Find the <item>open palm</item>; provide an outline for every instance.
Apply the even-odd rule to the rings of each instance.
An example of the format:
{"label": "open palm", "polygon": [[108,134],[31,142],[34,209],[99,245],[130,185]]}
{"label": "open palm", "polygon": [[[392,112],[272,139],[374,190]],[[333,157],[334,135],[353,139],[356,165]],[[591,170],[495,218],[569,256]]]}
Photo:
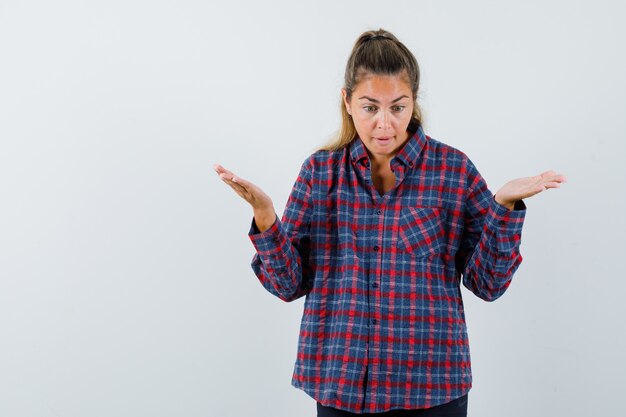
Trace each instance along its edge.
{"label": "open palm", "polygon": [[241,197],[245,200],[256,210],[273,210],[273,204],[271,198],[257,186],[249,181],[235,175],[235,174],[216,163],[213,168],[223,181],[227,184]]}
{"label": "open palm", "polygon": [[551,170],[535,176],[525,177],[512,180],[507,183],[496,192],[496,200],[500,203],[508,206],[512,205],[516,201],[533,196],[541,192],[551,188],[559,188],[561,183],[566,182],[566,177]]}

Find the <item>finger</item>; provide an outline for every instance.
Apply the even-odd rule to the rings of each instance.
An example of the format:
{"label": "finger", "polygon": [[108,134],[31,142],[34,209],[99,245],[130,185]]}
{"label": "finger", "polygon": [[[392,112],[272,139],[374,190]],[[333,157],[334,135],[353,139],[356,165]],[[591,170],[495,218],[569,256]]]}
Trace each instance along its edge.
{"label": "finger", "polygon": [[233,174],[229,173],[220,173],[219,175],[222,180],[227,181],[234,182],[238,182],[233,180],[235,176]]}
{"label": "finger", "polygon": [[547,171],[546,171],[540,174],[541,177],[554,175],[557,174],[554,170],[549,170]]}
{"label": "finger", "polygon": [[254,184],[251,183],[251,182],[240,177],[235,175],[234,174],[232,180],[237,183],[242,185],[245,188],[249,190],[250,190],[254,188]]}
{"label": "finger", "polygon": [[544,186],[546,189],[553,188],[560,188],[560,183],[558,182],[547,182],[549,183],[545,183]]}
{"label": "finger", "polygon": [[230,185],[237,188],[239,190],[246,193],[251,197],[253,197],[253,193],[252,190],[240,182],[240,178],[236,177],[230,178],[226,177],[222,179]]}
{"label": "finger", "polygon": [[218,164],[214,164],[214,168],[216,172],[222,176],[221,174],[223,174],[233,181],[242,184],[245,188],[249,189],[254,187],[254,184],[253,184],[249,181],[242,178],[234,174],[233,172],[226,169],[222,166]]}
{"label": "finger", "polygon": [[224,174],[221,174],[220,176],[222,180],[232,187],[233,187],[239,190],[246,191],[247,191],[247,189],[239,183],[232,178]]}
{"label": "finger", "polygon": [[223,179],[237,185],[238,186],[242,189],[251,194],[252,194],[250,187],[246,186],[246,184],[250,184],[246,181],[245,181],[239,177],[234,176],[228,176],[224,175]]}
{"label": "finger", "polygon": [[242,180],[241,178],[236,176],[232,171],[226,169],[220,165],[215,163],[214,167],[216,171],[220,176],[223,179],[227,179],[236,182],[243,182],[245,187],[248,188],[245,184],[249,182],[245,181],[239,181]]}
{"label": "finger", "polygon": [[216,164],[213,165],[213,169],[219,174],[221,173],[225,173],[227,170],[221,165],[216,163]]}
{"label": "finger", "polygon": [[223,174],[227,175],[231,177],[234,176],[234,173],[229,170],[225,169],[223,166],[216,164],[215,169],[218,174]]}
{"label": "finger", "polygon": [[567,179],[565,175],[556,172],[552,170],[542,173],[540,176],[543,180],[552,181],[567,182]]}
{"label": "finger", "polygon": [[546,177],[548,178],[543,178],[542,183],[545,184],[549,184],[547,183],[553,184],[555,183],[560,184],[566,182],[566,178],[562,175],[554,175],[556,176]]}
{"label": "finger", "polygon": [[252,202],[252,197],[248,191],[239,185],[228,180],[223,181],[226,182],[237,194],[245,200],[250,203]]}

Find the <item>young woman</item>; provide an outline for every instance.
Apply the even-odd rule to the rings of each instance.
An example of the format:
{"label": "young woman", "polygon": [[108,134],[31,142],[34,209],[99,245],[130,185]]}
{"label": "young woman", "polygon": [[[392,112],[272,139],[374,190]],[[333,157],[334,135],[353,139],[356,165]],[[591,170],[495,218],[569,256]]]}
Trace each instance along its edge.
{"label": "young woman", "polygon": [[417,99],[420,72],[414,56],[394,35],[383,30],[364,32],[357,40],[347,64],[341,102],[342,124],[337,140],[311,155],[303,164],[281,219],[277,218],[272,201],[260,188],[217,164],[214,168],[224,182],[252,206],[254,215],[249,235],[257,251],[251,265],[264,288],[286,302],[306,296],[292,385],[302,389],[317,401],[318,416],[385,415],[420,416],[466,416],[467,396],[472,384],[470,357],[460,283],[484,300],[492,301],[503,295],[522,259],[519,248],[526,207],[522,200],[550,188],[558,188],[566,177],[552,171],[510,181],[493,195],[479,172],[464,153],[424,134]]}

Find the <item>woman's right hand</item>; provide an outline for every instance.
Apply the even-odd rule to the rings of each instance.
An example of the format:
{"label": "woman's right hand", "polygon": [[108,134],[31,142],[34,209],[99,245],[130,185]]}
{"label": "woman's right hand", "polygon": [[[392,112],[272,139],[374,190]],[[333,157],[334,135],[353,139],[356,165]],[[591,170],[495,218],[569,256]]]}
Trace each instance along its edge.
{"label": "woman's right hand", "polygon": [[218,164],[214,164],[214,169],[221,179],[232,188],[235,192],[252,206],[254,213],[255,222],[258,229],[262,232],[268,229],[274,223],[276,216],[271,198],[258,187],[254,184],[237,176],[230,171]]}

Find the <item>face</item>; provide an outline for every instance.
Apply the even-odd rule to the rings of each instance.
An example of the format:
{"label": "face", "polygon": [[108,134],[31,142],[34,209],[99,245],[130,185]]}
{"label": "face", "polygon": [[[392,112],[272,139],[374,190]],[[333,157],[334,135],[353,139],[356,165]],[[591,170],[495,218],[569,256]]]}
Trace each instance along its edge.
{"label": "face", "polygon": [[409,84],[399,75],[369,75],[358,83],[349,101],[347,98],[346,91],[342,88],[342,94],[347,111],[352,117],[357,132],[367,149],[371,157],[377,160],[384,160],[392,158],[410,137],[407,130],[413,111],[414,102]]}

